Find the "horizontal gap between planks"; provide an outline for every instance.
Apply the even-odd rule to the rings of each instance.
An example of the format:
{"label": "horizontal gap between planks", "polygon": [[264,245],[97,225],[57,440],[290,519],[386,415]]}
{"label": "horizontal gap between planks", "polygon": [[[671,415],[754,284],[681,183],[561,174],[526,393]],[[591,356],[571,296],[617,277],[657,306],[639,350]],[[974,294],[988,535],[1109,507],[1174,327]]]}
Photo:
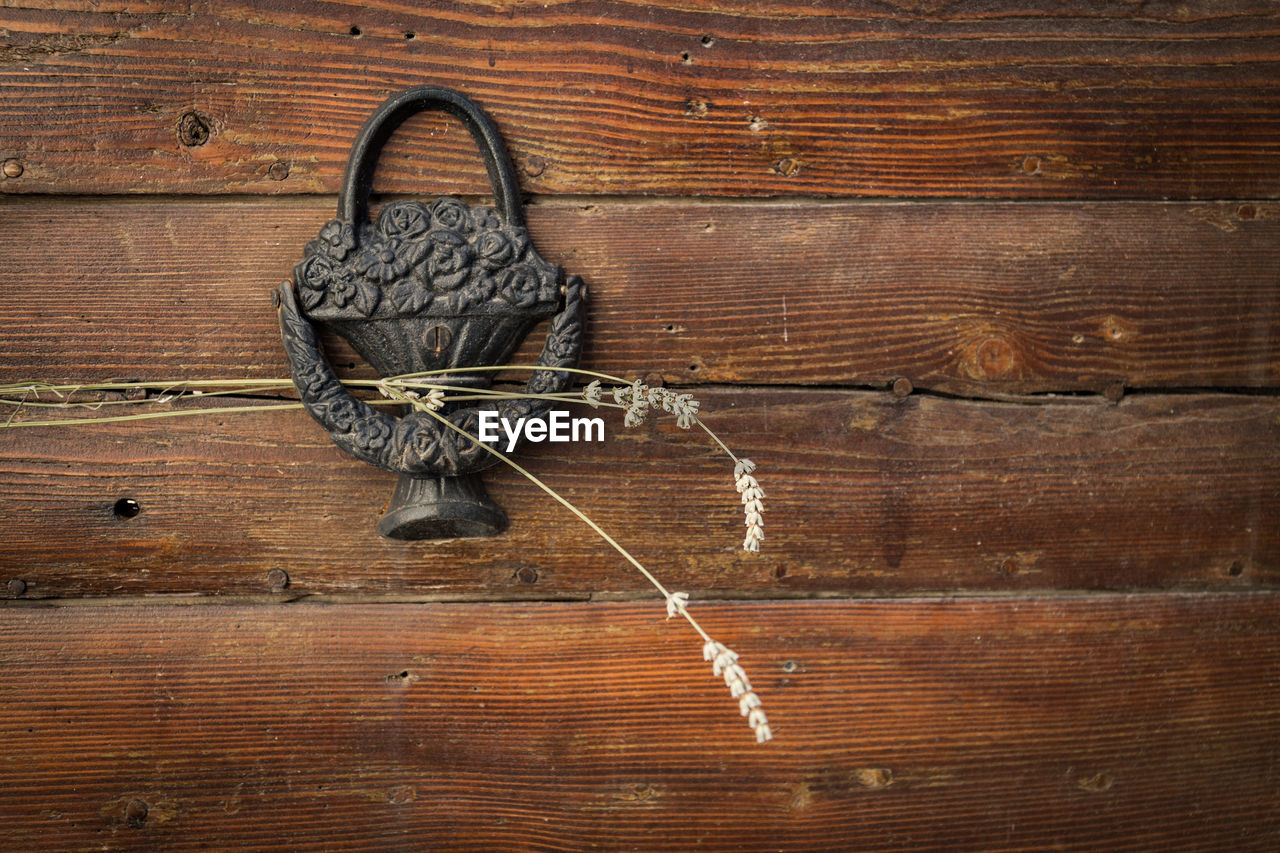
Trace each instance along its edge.
{"label": "horizontal gap between planks", "polygon": [[[520,195],[524,207],[619,205],[654,207],[701,207],[712,208],[732,206],[766,207],[811,206],[852,207],[914,206],[918,207],[957,206],[1007,206],[1115,207],[1141,205],[1156,207],[1231,204],[1276,204],[1280,197],[1239,195],[1181,198],[1117,197],[1094,197],[920,196],[885,195],[881,196],[787,195],[755,196],[713,196],[709,195],[665,196],[634,194],[529,193]],[[0,183],[0,204],[49,203],[74,205],[88,202],[146,206],[174,203],[215,206],[230,204],[257,205],[268,208],[283,206],[312,209],[318,201],[328,199],[336,212],[338,195],[333,193],[293,193],[273,195],[249,193],[114,193],[7,193]],[[374,206],[395,201],[439,197],[436,193],[374,193],[369,197]],[[493,194],[447,194],[471,205],[492,204]]]}
{"label": "horizontal gap between planks", "polygon": [[[152,607],[217,607],[222,606],[305,607],[398,606],[468,604],[519,605],[534,604],[563,605],[601,605],[652,604],[659,619],[664,606],[659,593],[631,592],[523,596],[500,593],[484,594],[329,594],[325,593],[234,595],[169,594],[29,599],[19,598],[0,599],[0,609]],[[748,590],[717,590],[690,594],[689,609],[696,617],[699,606],[750,601],[755,604],[815,602],[872,604],[880,602],[894,604],[1001,601],[1037,602],[1094,600],[1108,603],[1122,599],[1157,599],[1190,601],[1272,596],[1280,591],[1280,585],[1253,586],[1241,589],[1187,590],[1168,589],[1078,590],[917,590],[894,592]]]}
{"label": "horizontal gap between planks", "polygon": [[[913,386],[908,396],[920,396],[962,402],[1034,406],[1057,405],[1116,405],[1121,401],[1110,399],[1102,393],[1084,390],[1070,390],[1017,393],[1003,393],[993,389],[988,392],[976,388],[970,393],[952,392],[934,388]],[[737,391],[802,392],[823,391],[853,395],[863,394],[895,396],[891,384],[786,383],[765,385],[754,382],[681,382],[677,379],[662,386],[698,391]],[[1236,396],[1258,398],[1280,398],[1280,387],[1228,387],[1206,386],[1168,387],[1155,386],[1147,387],[1124,385],[1123,397],[1157,396],[1162,397],[1193,397],[1199,395]],[[271,402],[298,403],[298,397],[288,392],[265,392],[261,393],[223,394],[208,398],[230,404]],[[172,382],[142,381],[137,387],[148,395],[148,400],[139,400],[136,405],[143,406],[166,394],[171,394],[182,385],[182,379]],[[509,384],[513,392],[520,393],[519,383],[498,381],[492,387],[497,391]],[[97,403],[68,404],[67,410],[89,409]],[[189,402],[199,399],[186,394],[178,399]],[[43,409],[51,419],[59,409]],[[588,379],[582,378],[574,386],[585,387]],[[580,400],[566,400],[565,405],[584,402]],[[125,414],[128,407],[123,405],[119,414]],[[28,416],[34,415],[34,409],[26,409]],[[116,414],[114,405],[106,414]],[[631,378],[643,380],[645,376],[637,375]],[[281,376],[281,381],[290,381],[288,377]],[[372,389],[354,389],[359,397],[359,391]],[[93,419],[86,414],[86,421]]]}

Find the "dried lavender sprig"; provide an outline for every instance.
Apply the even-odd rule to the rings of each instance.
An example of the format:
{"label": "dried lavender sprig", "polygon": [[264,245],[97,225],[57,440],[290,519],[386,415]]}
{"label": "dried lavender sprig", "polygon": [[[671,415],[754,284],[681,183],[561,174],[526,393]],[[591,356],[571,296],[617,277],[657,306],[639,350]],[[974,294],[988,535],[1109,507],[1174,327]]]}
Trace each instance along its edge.
{"label": "dried lavender sprig", "polygon": [[708,639],[703,648],[704,660],[712,662],[713,674],[723,676],[733,698],[739,699],[739,707],[741,715],[748,718],[748,723],[755,732],[757,743],[764,743],[772,739],[772,733],[760,699],[752,689],[746,673],[738,663],[738,654],[722,644]]}
{"label": "dried lavender sprig", "polygon": [[759,542],[763,540],[763,505],[762,500],[765,496],[756,479],[751,473],[757,466],[749,459],[744,458],[739,460],[735,466],[735,487],[740,494],[744,509],[747,531],[743,546],[744,551],[759,552]]}
{"label": "dried lavender sprig", "polygon": [[[687,610],[688,593],[670,591],[637,559],[592,519],[540,479],[506,455],[475,437],[429,407],[407,397],[402,397],[403,402],[411,403],[456,433],[471,440],[505,463],[575,515],[636,568],[665,598],[669,618],[677,614],[682,615],[704,641],[704,657],[710,648],[728,649],[712,639]],[[717,675],[723,674],[733,697],[740,699],[740,710],[754,731],[758,743],[764,743],[773,738],[758,696],[752,692],[745,672],[737,663],[737,655],[733,652],[732,671],[727,670],[723,672],[713,669]],[[393,389],[388,389],[393,398],[403,392]],[[754,698],[746,699],[747,694]]]}
{"label": "dried lavender sprig", "polygon": [[[697,415],[699,403],[687,394],[677,394],[664,388],[649,387],[636,380],[629,385],[614,386],[612,395],[616,405],[626,408],[624,425],[629,427],[642,423],[650,407],[659,406],[664,410],[677,415],[678,423],[682,428],[689,428],[693,422],[699,423],[704,429],[734,461],[734,478],[736,490],[740,493],[745,515],[746,533],[742,547],[745,552],[757,552],[764,538],[763,523],[763,503],[764,493],[755,477],[750,474],[757,466],[749,459],[737,457]],[[603,391],[599,380],[593,380],[582,392],[583,399],[594,407],[601,405]]]}

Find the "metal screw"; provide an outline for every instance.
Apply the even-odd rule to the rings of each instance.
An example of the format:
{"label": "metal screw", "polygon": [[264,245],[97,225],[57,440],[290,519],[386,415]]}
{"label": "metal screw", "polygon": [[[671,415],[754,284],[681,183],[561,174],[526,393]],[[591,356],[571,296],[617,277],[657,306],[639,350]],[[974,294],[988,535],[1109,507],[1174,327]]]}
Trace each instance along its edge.
{"label": "metal screw", "polygon": [[268,174],[271,179],[277,181],[283,181],[290,175],[290,166],[288,162],[281,160],[277,160],[268,170]]}
{"label": "metal screw", "polygon": [[19,178],[24,172],[24,164],[19,159],[11,158],[4,161],[3,166],[3,173],[6,178]]}
{"label": "metal screw", "polygon": [[534,584],[538,579],[538,573],[536,569],[527,566],[520,569],[515,573],[517,577],[522,583],[529,584]]}
{"label": "metal screw", "polygon": [[900,377],[895,379],[892,385],[892,392],[896,397],[904,398],[910,395],[914,390],[913,385],[910,380],[904,377]]}
{"label": "metal screw", "polygon": [[271,591],[276,592],[286,589],[290,583],[290,579],[286,571],[277,567],[270,570],[267,574],[267,579],[268,585]]}
{"label": "metal screw", "polygon": [[15,596],[21,596],[27,591],[27,583],[23,580],[19,578],[13,578],[8,581],[7,586],[8,592]]}
{"label": "metal screw", "polygon": [[446,350],[450,345],[452,341],[452,335],[451,331],[447,326],[441,325],[437,325],[429,328],[424,335],[424,342],[426,346],[433,354],[438,356]]}
{"label": "metal screw", "polygon": [[538,177],[544,172],[547,164],[545,159],[538,155],[532,155],[525,161],[524,170],[527,175],[531,177]]}

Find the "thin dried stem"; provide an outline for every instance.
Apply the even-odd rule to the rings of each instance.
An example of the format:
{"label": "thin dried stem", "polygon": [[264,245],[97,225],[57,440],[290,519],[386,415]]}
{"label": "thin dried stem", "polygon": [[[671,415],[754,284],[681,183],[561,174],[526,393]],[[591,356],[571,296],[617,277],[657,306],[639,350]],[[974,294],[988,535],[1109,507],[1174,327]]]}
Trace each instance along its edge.
{"label": "thin dried stem", "polygon": [[[772,733],[758,697],[751,689],[745,672],[737,663],[737,654],[715,641],[687,610],[688,593],[671,592],[635,557],[597,523],[546,483],[500,451],[481,441],[432,409],[407,396],[400,396],[401,401],[414,405],[453,431],[475,443],[519,473],[587,525],[634,567],[660,592],[666,601],[668,618],[678,613],[682,615],[703,640],[705,656],[711,650],[718,650],[713,672],[717,675],[723,674],[721,668],[726,655],[732,656],[732,667],[723,673],[732,696],[740,700],[740,709],[755,733],[758,744],[772,740]],[[397,392],[389,391],[394,396]]]}

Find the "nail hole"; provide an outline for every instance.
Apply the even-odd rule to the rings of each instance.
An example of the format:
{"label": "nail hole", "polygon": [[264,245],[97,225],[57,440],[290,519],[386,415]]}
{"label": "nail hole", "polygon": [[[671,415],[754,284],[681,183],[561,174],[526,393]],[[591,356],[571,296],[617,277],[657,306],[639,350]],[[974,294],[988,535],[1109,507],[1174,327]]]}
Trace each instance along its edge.
{"label": "nail hole", "polygon": [[359,37],[362,33],[361,29],[357,25],[352,25],[349,31],[350,35],[354,37]]}
{"label": "nail hole", "polygon": [[409,31],[404,33],[404,38],[407,40],[412,40],[416,38],[416,32]]}
{"label": "nail hole", "polygon": [[1227,574],[1232,577],[1238,577],[1243,574],[1244,567],[1241,561],[1237,560],[1233,560],[1227,568]]}
{"label": "nail hole", "polygon": [[113,513],[117,518],[128,519],[136,517],[141,511],[141,505],[135,500],[127,498],[121,498],[116,501],[113,506]]}
{"label": "nail hole", "polygon": [[393,673],[386,676],[384,680],[386,684],[396,686],[406,687],[419,680],[421,676],[407,669],[397,673]]}
{"label": "nail hole", "polygon": [[698,364],[690,364],[688,368],[689,372],[694,373],[698,372],[700,368]]}
{"label": "nail hole", "polygon": [[692,64],[691,54],[686,51],[681,54],[681,60],[683,64]]}
{"label": "nail hole", "polygon": [[781,565],[774,568],[774,575],[776,579],[781,579],[785,577],[787,573],[787,568]]}
{"label": "nail hole", "polygon": [[792,660],[787,660],[782,666],[782,668],[785,672],[790,673],[795,672],[797,668],[796,662]]}
{"label": "nail hole", "polygon": [[701,40],[701,44],[705,47],[710,47],[715,43],[715,39],[711,35],[707,34],[702,36]]}
{"label": "nail hole", "polygon": [[144,824],[147,818],[149,810],[147,803],[139,799],[133,799],[127,805],[125,811],[126,822],[130,827],[139,828]]}

